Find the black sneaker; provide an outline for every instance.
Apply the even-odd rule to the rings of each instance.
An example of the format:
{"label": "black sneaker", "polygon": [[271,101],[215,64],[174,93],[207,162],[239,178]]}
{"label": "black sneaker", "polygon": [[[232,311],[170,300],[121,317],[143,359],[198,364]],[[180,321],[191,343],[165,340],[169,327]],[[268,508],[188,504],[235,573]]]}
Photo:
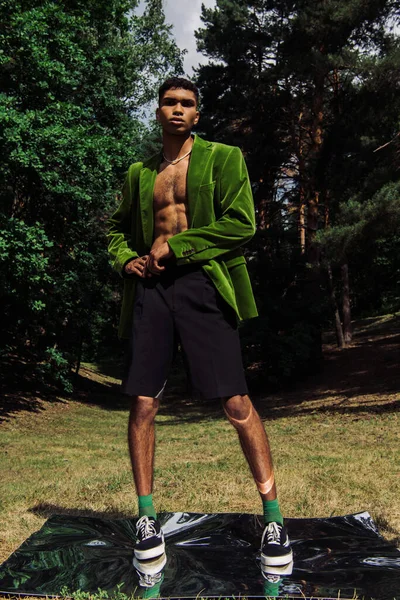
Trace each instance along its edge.
{"label": "black sneaker", "polygon": [[135,557],[139,560],[146,560],[157,557],[163,554],[165,550],[164,536],[159,522],[151,516],[143,516],[136,522],[136,538],[137,538],[134,550]]}
{"label": "black sneaker", "polygon": [[269,522],[264,530],[261,543],[261,561],[263,565],[279,566],[288,564],[292,561],[293,556],[288,535],[284,526],[276,522]]}

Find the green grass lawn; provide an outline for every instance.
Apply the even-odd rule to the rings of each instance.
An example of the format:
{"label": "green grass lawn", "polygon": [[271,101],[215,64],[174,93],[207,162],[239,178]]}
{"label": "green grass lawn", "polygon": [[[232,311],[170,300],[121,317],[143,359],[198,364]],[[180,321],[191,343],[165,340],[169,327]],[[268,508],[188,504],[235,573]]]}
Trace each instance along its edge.
{"label": "green grass lawn", "polygon": [[[40,527],[50,513],[70,511],[83,514],[135,515],[136,503],[126,444],[127,409],[113,410],[77,402],[49,404],[43,412],[22,415],[2,425],[1,436],[2,499],[1,504],[1,556],[2,560],[31,533]],[[367,508],[388,534],[398,534],[399,520],[398,438],[399,434],[398,412],[352,417],[346,414],[328,415],[319,411],[274,419],[267,426],[273,451],[280,499],[285,515],[292,517],[318,517],[347,514]],[[157,446],[154,496],[158,510],[205,512],[261,512],[260,500],[242,455],[235,431],[221,414],[196,412],[192,407],[188,421],[169,414],[159,415],[157,426]]]}
{"label": "green grass lawn", "polygon": [[[391,360],[393,348],[399,346],[392,334],[377,332],[375,338],[369,329],[351,348],[341,351],[327,347],[325,371],[286,391],[255,398],[256,405],[265,423],[272,448],[281,507],[287,517],[326,517],[368,510],[386,537],[398,543],[400,538],[399,419],[399,365]],[[96,385],[91,394],[77,399],[38,403],[36,412],[22,410],[8,416],[0,428],[1,503],[0,508],[0,561],[4,559],[33,532],[39,529],[49,515],[56,513],[119,517],[136,515],[137,507],[130,469],[126,440],[128,402],[119,396],[113,379],[84,368],[83,375]],[[261,502],[241,452],[236,433],[217,405],[200,405],[182,398],[165,399],[157,421],[157,443],[154,498],[158,511],[233,512],[261,513]]]}

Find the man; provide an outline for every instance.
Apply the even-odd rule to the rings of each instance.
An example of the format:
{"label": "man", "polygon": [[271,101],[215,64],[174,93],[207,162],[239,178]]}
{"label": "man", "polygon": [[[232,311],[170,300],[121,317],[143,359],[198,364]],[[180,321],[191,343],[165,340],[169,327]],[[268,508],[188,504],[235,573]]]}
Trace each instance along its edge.
{"label": "man", "polygon": [[181,344],[188,367],[192,386],[207,398],[220,398],[227,417],[235,428],[262,500],[266,525],[262,539],[261,558],[264,565],[284,566],[292,560],[292,553],[277,499],[271,455],[263,425],[249,398],[243,370],[237,326],[237,321],[258,316],[244,258],[240,248],[255,234],[254,206],[247,171],[241,151],[237,148],[205,141],[192,134],[192,128],[199,122],[198,91],[194,84],[183,78],[171,78],[161,86],[156,117],[163,129],[163,152],[142,163],[136,163],[130,167],[124,187],[122,204],[110,220],[109,248],[114,268],[126,279],[119,335],[132,338],[132,352],[128,375],[124,382],[124,391],[132,397],[128,439],[133,472],[139,506],[135,555],[138,560],[154,559],[164,553],[164,539],[152,500],[154,453],[155,449],[154,422],[177,342]]}

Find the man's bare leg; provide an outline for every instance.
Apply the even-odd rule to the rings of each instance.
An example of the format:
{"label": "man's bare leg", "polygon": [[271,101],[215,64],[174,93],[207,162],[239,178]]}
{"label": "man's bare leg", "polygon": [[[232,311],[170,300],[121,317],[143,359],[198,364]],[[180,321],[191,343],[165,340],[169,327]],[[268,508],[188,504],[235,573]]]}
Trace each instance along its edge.
{"label": "man's bare leg", "polygon": [[226,415],[237,431],[242,448],[262,499],[265,500],[273,500],[277,498],[271,453],[267,436],[262,422],[250,399],[247,395],[237,395],[223,400],[223,404]]}
{"label": "man's bare leg", "polygon": [[[128,428],[128,439],[131,462],[134,480],[137,493],[140,502],[140,498],[147,497],[152,494],[153,484],[154,461],[155,447],[155,429],[154,422],[159,406],[159,400],[155,398],[143,396],[133,396]],[[139,509],[139,516],[141,516]]]}
{"label": "man's bare leg", "polygon": [[[164,555],[165,547],[164,536],[158,521],[152,498],[155,445],[155,429],[154,422],[159,406],[159,399],[143,396],[134,396],[132,400],[128,429],[128,439],[133,475],[139,503],[139,519],[136,526],[136,532],[137,538],[134,551],[136,560],[140,561],[158,558]],[[162,567],[166,563],[163,558]]]}
{"label": "man's bare leg", "polygon": [[246,458],[262,500],[265,523],[276,522],[282,525],[283,519],[278,503],[271,452],[267,436],[262,422],[250,399],[247,395],[237,395],[223,400],[223,405],[226,415],[237,431],[242,449]]}
{"label": "man's bare leg", "polygon": [[271,453],[267,436],[262,422],[250,399],[247,395],[237,395],[232,397],[223,399],[223,405],[226,415],[237,431],[242,449],[246,458],[263,502],[264,518],[266,525],[262,539],[261,548],[261,561],[264,566],[280,566],[288,564],[292,559],[292,553],[286,531],[283,525],[283,518],[278,504]]}

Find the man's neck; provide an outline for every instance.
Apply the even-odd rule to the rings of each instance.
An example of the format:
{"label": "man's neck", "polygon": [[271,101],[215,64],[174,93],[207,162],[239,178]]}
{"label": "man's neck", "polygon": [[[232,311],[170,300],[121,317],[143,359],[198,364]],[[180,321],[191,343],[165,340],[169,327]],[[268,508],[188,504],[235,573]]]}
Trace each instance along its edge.
{"label": "man's neck", "polygon": [[190,133],[186,136],[171,135],[169,134],[163,133],[163,151],[164,157],[170,161],[176,160],[178,158],[191,150],[194,140]]}

